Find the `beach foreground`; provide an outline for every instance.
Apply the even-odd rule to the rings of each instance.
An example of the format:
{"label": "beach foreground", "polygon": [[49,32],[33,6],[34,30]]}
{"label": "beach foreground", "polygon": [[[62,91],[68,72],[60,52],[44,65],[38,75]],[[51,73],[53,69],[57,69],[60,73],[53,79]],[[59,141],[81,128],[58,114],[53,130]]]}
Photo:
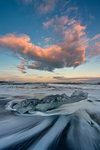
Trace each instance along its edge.
{"label": "beach foreground", "polygon": [[[42,84],[36,85],[12,85],[4,84],[0,86],[1,92],[0,95],[0,149],[3,150],[60,150],[100,150],[100,105],[99,92],[100,88],[99,85],[61,85],[46,84],[46,85]],[[20,113],[11,109],[11,101],[18,103],[30,97],[38,98],[42,99],[44,97],[48,95],[55,94],[60,94],[64,93],[70,96],[77,88],[78,92],[80,89],[85,92],[89,93],[88,97],[83,100],[74,101],[74,102],[64,104],[50,110],[44,111],[35,111],[31,113]],[[12,93],[11,95],[11,91],[13,91]],[[48,89],[48,94],[47,92]],[[37,90],[36,89],[37,86]],[[37,95],[36,92],[37,91]]]}

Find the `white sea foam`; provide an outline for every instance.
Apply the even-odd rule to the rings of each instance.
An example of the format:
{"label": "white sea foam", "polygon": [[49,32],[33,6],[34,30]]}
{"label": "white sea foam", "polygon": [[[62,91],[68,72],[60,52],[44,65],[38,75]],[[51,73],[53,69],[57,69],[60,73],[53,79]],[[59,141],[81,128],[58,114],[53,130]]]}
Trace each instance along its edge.
{"label": "white sea foam", "polygon": [[[9,101],[6,105],[7,111],[4,106],[4,108],[0,107],[0,149],[2,150],[7,149],[36,150],[92,150],[100,150],[100,85],[73,85],[71,84],[69,89],[68,87],[69,85],[65,85],[60,88],[55,85],[47,85],[43,86],[44,85],[25,85],[24,90],[22,87],[13,85],[6,85],[0,86],[0,96],[2,101]],[[70,96],[76,88],[85,91],[89,93],[88,99],[78,102],[69,104],[65,104],[57,108],[50,111],[45,112],[33,112],[33,114],[23,114],[23,115],[16,113],[11,112],[12,108],[12,104],[16,101],[20,101],[26,98],[35,97],[35,93],[47,95],[52,94],[60,94],[65,93]],[[2,99],[3,95],[4,96],[3,100]]]}

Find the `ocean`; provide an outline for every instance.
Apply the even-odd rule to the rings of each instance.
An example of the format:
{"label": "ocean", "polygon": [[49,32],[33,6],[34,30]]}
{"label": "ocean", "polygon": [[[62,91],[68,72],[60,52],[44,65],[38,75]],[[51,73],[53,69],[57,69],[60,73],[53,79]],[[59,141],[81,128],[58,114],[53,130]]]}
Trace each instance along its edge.
{"label": "ocean", "polygon": [[[0,84],[0,150],[100,150],[100,83],[27,83],[9,82],[5,82],[1,81]],[[65,104],[59,107],[49,111],[45,112],[41,112],[37,111],[32,114],[20,114],[13,110],[10,106],[11,103],[14,102],[18,103],[26,99],[36,98],[41,99],[46,96],[50,95],[63,94],[70,96],[76,90],[80,90],[88,93],[88,98],[84,100],[77,102],[69,104]]]}

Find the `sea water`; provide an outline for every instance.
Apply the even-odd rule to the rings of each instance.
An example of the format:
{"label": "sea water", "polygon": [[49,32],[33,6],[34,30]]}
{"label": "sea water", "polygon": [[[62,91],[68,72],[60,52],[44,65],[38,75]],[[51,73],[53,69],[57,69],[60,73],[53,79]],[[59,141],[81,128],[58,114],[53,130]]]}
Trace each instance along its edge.
{"label": "sea water", "polygon": [[[8,82],[6,83],[0,83],[0,150],[100,150],[100,85],[97,83],[88,83],[84,84],[70,83],[19,83],[12,83]],[[68,104],[63,105],[55,109],[44,113],[42,112],[36,112],[32,115],[26,114],[21,115],[9,109],[9,103],[13,101],[18,102],[30,98],[42,98],[48,95],[54,94],[62,94],[64,93],[69,96],[76,90],[81,90],[88,93],[88,98],[85,100],[76,103]]]}

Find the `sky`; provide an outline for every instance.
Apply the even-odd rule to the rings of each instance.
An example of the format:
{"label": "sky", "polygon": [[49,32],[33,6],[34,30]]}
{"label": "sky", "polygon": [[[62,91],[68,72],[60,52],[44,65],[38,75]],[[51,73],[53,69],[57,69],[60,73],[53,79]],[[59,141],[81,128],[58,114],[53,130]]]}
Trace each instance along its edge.
{"label": "sky", "polygon": [[64,81],[62,82],[77,81],[100,81],[100,15],[100,0],[37,0],[0,0],[0,80],[9,81],[37,82],[57,82]]}

